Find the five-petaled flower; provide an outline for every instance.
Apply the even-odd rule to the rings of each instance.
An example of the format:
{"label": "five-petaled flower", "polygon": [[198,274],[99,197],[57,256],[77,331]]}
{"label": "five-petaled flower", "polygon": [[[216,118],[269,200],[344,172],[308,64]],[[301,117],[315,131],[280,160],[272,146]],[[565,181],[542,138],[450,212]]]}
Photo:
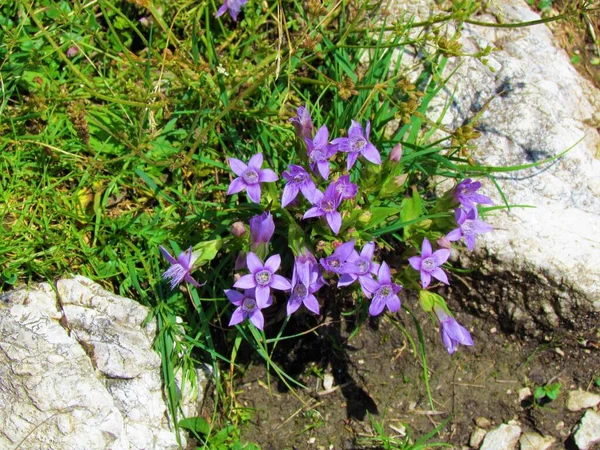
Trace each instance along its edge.
{"label": "five-petaled flower", "polygon": [[260,203],[261,192],[260,183],[265,182],[274,182],[279,178],[272,169],[261,169],[263,161],[263,155],[259,153],[251,157],[250,161],[247,165],[238,159],[234,158],[228,158],[229,164],[232,170],[238,177],[232,181],[227,192],[227,195],[235,194],[245,189],[249,200],[255,203]]}
{"label": "five-petaled flower", "polygon": [[300,191],[309,202],[312,202],[316,188],[315,184],[311,178],[310,174],[302,167],[297,165],[289,165],[288,170],[283,172],[282,177],[288,181],[284,187],[280,206],[285,207],[294,200]]}
{"label": "five-petaled flower", "polygon": [[250,289],[255,288],[255,297],[258,305],[262,305],[266,304],[271,288],[279,290],[291,290],[291,285],[289,280],[275,273],[278,269],[281,263],[281,257],[278,255],[274,255],[267,259],[264,265],[256,254],[249,252],[246,258],[246,264],[250,274],[243,275],[233,286],[237,288],[246,289]]}
{"label": "five-petaled flower", "polygon": [[446,236],[447,240],[452,241],[458,241],[461,237],[465,240],[467,247],[470,251],[473,251],[475,246],[475,239],[477,234],[482,234],[494,230],[491,226],[478,218],[477,208],[473,208],[468,211],[466,211],[461,208],[457,208],[455,211],[455,216],[459,227],[449,232]]}
{"label": "five-petaled flower", "polygon": [[338,283],[338,286],[346,286],[351,284],[358,279],[364,294],[368,297],[370,296],[366,288],[365,281],[368,279],[372,279],[371,274],[377,274],[380,267],[379,264],[372,261],[375,247],[374,242],[368,242],[363,247],[360,254],[355,250],[353,249],[351,254],[342,265],[341,271],[342,275]]}
{"label": "five-petaled flower", "polygon": [[358,186],[350,181],[350,175],[344,175],[339,177],[335,183],[336,192],[340,195],[342,200],[348,200],[353,199],[356,195],[358,190]]}
{"label": "five-petaled flower", "polygon": [[247,2],[249,0],[224,0],[224,4],[220,7],[215,16],[217,18],[224,14],[225,12],[229,12],[230,16],[235,22],[242,8]]}
{"label": "five-petaled flower", "polygon": [[440,321],[440,333],[443,344],[450,355],[453,354],[456,350],[458,344],[469,346],[473,346],[474,343],[470,334],[467,329],[460,324],[442,308],[438,306],[434,308],[434,311]]}
{"label": "five-petaled flower", "polygon": [[379,268],[378,273],[378,282],[371,278],[367,278],[363,281],[367,292],[373,296],[369,309],[369,314],[373,316],[379,315],[386,306],[392,312],[396,312],[401,308],[401,303],[398,294],[402,288],[402,286],[392,282],[389,266],[384,261]]}
{"label": "five-petaled flower", "polygon": [[341,274],[342,272],[343,265],[351,255],[354,250],[354,240],[345,243],[338,246],[330,256],[323,258],[321,258],[319,262],[326,271],[334,273]]}
{"label": "five-petaled flower", "polygon": [[295,126],[298,137],[299,136],[302,138],[311,138],[312,136],[313,125],[312,120],[310,114],[308,110],[305,106],[301,106],[297,108],[297,116],[289,119],[290,122]]}
{"label": "five-petaled flower", "polygon": [[293,314],[303,304],[307,309],[316,314],[320,313],[319,303],[314,294],[323,286],[323,281],[317,265],[314,261],[307,257],[299,257],[295,260],[292,279],[292,292],[287,304],[287,316]]}
{"label": "five-petaled flower", "polygon": [[163,279],[170,281],[170,286],[172,290],[184,280],[197,287],[202,286],[192,278],[190,274],[193,269],[194,262],[196,261],[197,257],[193,252],[191,247],[187,250],[180,253],[176,260],[163,246],[159,246],[160,250],[163,255],[172,266],[162,274]]}
{"label": "five-petaled flower", "polygon": [[468,211],[476,207],[476,204],[485,204],[492,205],[493,201],[488,197],[477,192],[482,186],[481,182],[473,182],[469,177],[459,183],[454,189],[453,194],[454,198]]}
{"label": "five-petaled flower", "polygon": [[370,129],[370,120],[367,121],[366,129],[364,133],[361,125],[353,119],[352,123],[348,131],[348,137],[334,139],[331,144],[335,146],[337,150],[348,153],[347,164],[347,170],[350,170],[354,165],[359,155],[361,155],[369,161],[375,164],[381,164],[381,157],[379,152],[375,146],[369,141]]}
{"label": "five-petaled flower", "polygon": [[264,326],[264,317],[261,310],[272,305],[272,297],[268,295],[266,302],[260,304],[255,297],[255,289],[248,289],[241,293],[238,291],[229,289],[224,292],[229,300],[237,307],[232,314],[229,324],[231,326],[241,323],[244,320],[248,318],[257,328],[262,330]]}
{"label": "five-petaled flower", "polygon": [[329,132],[325,124],[320,127],[315,135],[314,139],[310,139],[309,137],[305,137],[305,141],[307,146],[307,154],[311,168],[314,172],[318,171],[325,180],[329,178],[330,170],[329,159],[337,152],[334,146],[329,145],[328,141],[329,137]]}
{"label": "five-petaled flower", "polygon": [[324,216],[332,231],[337,234],[341,228],[342,222],[341,214],[337,210],[341,201],[341,196],[336,191],[335,184],[331,182],[323,194],[320,190],[316,189],[313,198],[313,207],[311,208],[304,214],[303,219]]}
{"label": "five-petaled flower", "polygon": [[447,261],[450,256],[451,252],[449,249],[440,249],[433,253],[431,244],[427,238],[423,239],[421,256],[414,256],[408,259],[410,264],[415,270],[420,272],[422,286],[424,289],[428,287],[433,277],[446,284],[450,284],[449,283],[446,273],[439,267]]}

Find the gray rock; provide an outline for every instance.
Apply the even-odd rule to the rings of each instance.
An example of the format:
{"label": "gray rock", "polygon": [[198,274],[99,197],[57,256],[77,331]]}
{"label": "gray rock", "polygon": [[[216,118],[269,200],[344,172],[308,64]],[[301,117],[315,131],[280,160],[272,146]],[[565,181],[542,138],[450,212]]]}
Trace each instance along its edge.
{"label": "gray rock", "polygon": [[57,293],[46,283],[4,294],[0,303],[0,448],[109,449],[120,450],[139,449],[174,450],[179,448],[174,432],[169,427],[160,376],[160,358],[152,349],[152,340],[156,330],[152,322],[144,329],[139,326],[149,311],[134,301],[109,293],[83,276],[57,282]]}
{"label": "gray rock", "polygon": [[587,450],[593,448],[594,444],[600,442],[600,413],[592,410],[588,410],[581,419],[574,434],[575,445],[581,450]]}
{"label": "gray rock", "polygon": [[[481,165],[504,166],[530,164],[558,155],[569,147],[574,148],[558,160],[525,170],[497,174],[498,183],[511,204],[532,205],[536,208],[517,208],[492,214],[485,219],[494,226],[495,231],[481,236],[475,253],[462,252],[461,262],[468,267],[482,264],[469,282],[469,287],[454,282],[450,294],[484,314],[501,318],[504,326],[536,334],[559,327],[581,330],[593,329],[600,317],[600,161],[596,157],[600,144],[600,137],[596,128],[588,124],[597,112],[600,104],[600,93],[572,67],[567,54],[557,46],[550,30],[544,25],[508,30],[466,24],[460,39],[465,53],[474,53],[489,45],[494,48],[487,65],[473,58],[454,57],[449,59],[447,73],[458,68],[446,89],[447,96],[440,96],[427,112],[433,121],[439,118],[452,93],[454,97],[443,120],[446,128],[455,129],[469,121],[487,105],[477,125],[482,134],[471,156]],[[476,19],[485,22],[519,22],[540,19],[523,0],[508,0],[501,2],[487,2],[486,14]],[[436,13],[435,2],[422,0],[408,7],[421,21]],[[503,201],[491,183],[486,182],[483,189],[500,205]],[[393,16],[400,17],[405,2],[394,2]]]}
{"label": "gray rock", "polygon": [[474,431],[472,432],[470,436],[469,443],[470,447],[474,448],[478,448],[485,437],[487,433],[487,431],[481,428],[477,427],[476,427]]}
{"label": "gray rock", "polygon": [[556,442],[556,438],[552,436],[543,436],[539,434],[534,432],[529,431],[522,434],[519,441],[520,445],[520,450],[547,450]]}
{"label": "gray rock", "polygon": [[579,411],[588,408],[592,408],[600,404],[600,395],[579,389],[575,391],[570,391],[567,396],[567,400],[566,404],[567,408],[571,411]]}
{"label": "gray rock", "polygon": [[518,442],[521,434],[521,428],[517,425],[511,425],[503,424],[498,427],[488,432],[485,437],[482,445],[479,449],[484,450],[510,450],[514,449]]}

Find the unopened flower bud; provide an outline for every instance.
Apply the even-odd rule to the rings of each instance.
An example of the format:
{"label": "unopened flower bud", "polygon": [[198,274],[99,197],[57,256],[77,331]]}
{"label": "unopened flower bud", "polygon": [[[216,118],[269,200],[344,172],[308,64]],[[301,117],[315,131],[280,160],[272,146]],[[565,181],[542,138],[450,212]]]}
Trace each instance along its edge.
{"label": "unopened flower bud", "polygon": [[452,248],[452,244],[450,240],[445,236],[440,238],[437,241],[438,246],[441,248],[451,249]]}
{"label": "unopened flower bud", "polygon": [[404,174],[394,177],[394,184],[399,187],[403,186],[406,181],[408,177],[408,174]]}
{"label": "unopened flower bud", "polygon": [[235,237],[239,238],[245,235],[246,231],[247,231],[245,226],[243,222],[240,221],[234,222],[231,227],[231,232]]}
{"label": "unopened flower bud", "polygon": [[67,50],[66,55],[68,58],[72,58],[78,54],[79,52],[79,48],[76,46],[72,46]]}
{"label": "unopened flower bud", "polygon": [[365,211],[359,215],[357,220],[358,220],[359,223],[364,224],[368,224],[370,221],[372,217],[372,213],[369,211]]}
{"label": "unopened flower bud", "polygon": [[402,157],[403,151],[402,144],[399,143],[395,146],[394,146],[390,153],[389,158],[390,162],[399,162]]}

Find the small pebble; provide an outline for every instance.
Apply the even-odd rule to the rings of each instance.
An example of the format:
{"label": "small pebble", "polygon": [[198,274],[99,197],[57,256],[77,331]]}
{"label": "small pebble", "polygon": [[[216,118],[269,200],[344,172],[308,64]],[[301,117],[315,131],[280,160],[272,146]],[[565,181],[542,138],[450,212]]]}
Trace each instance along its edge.
{"label": "small pebble", "polygon": [[554,349],[555,352],[562,357],[566,356],[565,355],[564,351],[560,348],[558,347]]}
{"label": "small pebble", "polygon": [[488,419],[484,417],[477,417],[475,421],[476,425],[480,428],[486,429],[490,427],[491,425],[491,421]]}
{"label": "small pebble", "polygon": [[524,387],[518,391],[519,400],[522,401],[526,399],[531,397],[532,395],[531,389],[528,387]]}
{"label": "small pebble", "polygon": [[474,448],[479,448],[480,445],[484,438],[487,433],[487,431],[481,428],[477,427],[476,427],[474,431],[471,433],[469,441],[469,445]]}

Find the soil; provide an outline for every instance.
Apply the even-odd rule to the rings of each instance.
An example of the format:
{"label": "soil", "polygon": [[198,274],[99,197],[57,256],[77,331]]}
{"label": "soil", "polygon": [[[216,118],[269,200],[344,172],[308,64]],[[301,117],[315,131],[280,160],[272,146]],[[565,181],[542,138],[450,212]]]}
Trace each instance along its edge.
{"label": "soil", "polygon": [[[405,430],[415,440],[438,428],[438,433],[428,442],[446,442],[457,448],[467,446],[477,418],[489,419],[489,428],[517,419],[524,431],[531,430],[558,438],[554,448],[573,448],[571,431],[584,412],[569,412],[565,407],[566,391],[578,388],[600,393],[594,382],[600,375],[600,348],[597,337],[558,331],[539,340],[518,334],[504,334],[502,325],[459,309],[459,305],[451,305],[458,320],[470,330],[475,342],[475,347],[462,347],[451,357],[442,346],[437,324],[418,308],[415,299],[401,299],[414,312],[423,329],[433,407],[429,404],[419,350],[418,332],[411,317],[406,311],[366,321],[355,336],[349,337],[356,327],[355,316],[342,316],[333,308],[319,318],[306,314],[288,325],[285,335],[301,332],[320,324],[317,329],[301,338],[280,342],[272,359],[307,388],[290,391],[271,370],[269,379],[265,365],[255,360],[249,363],[237,384],[237,402],[253,411],[252,418],[243,431],[243,440],[258,443],[263,450],[303,449],[350,449],[383,448],[372,425],[371,418],[382,424],[386,434],[401,439]],[[561,392],[555,401],[534,403],[532,397],[520,399],[519,392],[524,388],[534,389],[551,383],[561,383]],[[325,390],[322,379],[333,376],[333,389]],[[279,324],[266,329],[267,334],[278,333]],[[415,349],[407,337],[414,339]]]}

